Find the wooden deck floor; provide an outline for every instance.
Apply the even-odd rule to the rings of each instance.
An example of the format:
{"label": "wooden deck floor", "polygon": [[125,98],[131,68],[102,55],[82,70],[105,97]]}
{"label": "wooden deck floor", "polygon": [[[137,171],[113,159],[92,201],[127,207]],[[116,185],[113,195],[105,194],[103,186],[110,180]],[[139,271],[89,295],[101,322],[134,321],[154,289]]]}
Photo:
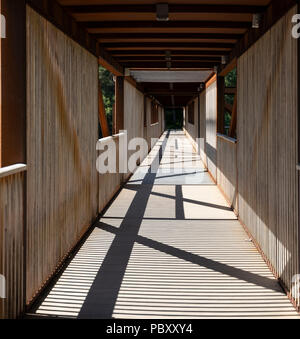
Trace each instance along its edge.
{"label": "wooden deck floor", "polygon": [[[192,150],[189,142],[182,133],[172,132],[168,135],[164,134],[156,146],[112,204],[55,285],[36,310],[36,314],[81,318],[265,318],[296,318],[298,315],[243,229],[236,217],[206,171],[199,158]],[[154,169],[156,173],[151,173],[149,165],[155,163]],[[181,150],[191,148],[182,156]],[[173,169],[166,168],[172,162]]]}

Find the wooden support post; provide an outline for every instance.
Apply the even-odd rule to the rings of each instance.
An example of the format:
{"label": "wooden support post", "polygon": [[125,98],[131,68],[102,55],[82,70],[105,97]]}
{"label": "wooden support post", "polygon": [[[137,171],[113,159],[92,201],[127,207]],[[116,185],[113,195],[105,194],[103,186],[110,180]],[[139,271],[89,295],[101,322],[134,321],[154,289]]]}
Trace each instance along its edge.
{"label": "wooden support post", "polygon": [[101,128],[102,133],[102,137],[108,137],[110,134],[109,128],[106,115],[104,103],[103,99],[103,95],[102,90],[101,83],[99,80],[99,109],[99,120]]}
{"label": "wooden support post", "polygon": [[225,86],[224,77],[220,76],[218,76],[217,79],[217,132],[223,134],[225,133],[224,122],[225,122],[225,118],[224,105],[225,101],[224,98],[224,94]]}
{"label": "wooden support post", "polygon": [[231,124],[229,132],[229,136],[233,138],[235,137],[237,122],[237,95],[235,95],[233,108],[232,111],[231,120]]}
{"label": "wooden support post", "polygon": [[26,163],[26,0],[1,0],[1,13],[6,19],[6,38],[1,39],[1,57],[1,69],[0,102],[1,106],[0,115],[0,168],[18,163]]}
{"label": "wooden support post", "polygon": [[124,129],[124,77],[122,76],[118,76],[117,78],[116,76],[115,87],[115,106],[114,127],[114,133],[117,134],[122,130]]}

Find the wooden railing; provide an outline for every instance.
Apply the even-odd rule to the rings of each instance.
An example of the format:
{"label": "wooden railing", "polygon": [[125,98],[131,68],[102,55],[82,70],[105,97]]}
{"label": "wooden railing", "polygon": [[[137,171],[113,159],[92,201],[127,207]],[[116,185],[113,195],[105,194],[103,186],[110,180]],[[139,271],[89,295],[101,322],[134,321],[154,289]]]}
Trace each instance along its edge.
{"label": "wooden railing", "polygon": [[0,169],[0,260],[1,288],[5,298],[0,298],[0,318],[16,318],[22,313],[25,304],[24,293],[24,227],[25,223],[24,208],[24,204],[25,190],[24,192],[26,164],[17,164]]}
{"label": "wooden railing", "polygon": [[232,207],[237,211],[237,187],[238,189],[237,180],[237,144],[236,139],[231,138],[221,134],[217,134],[217,182],[219,186],[227,198]]}

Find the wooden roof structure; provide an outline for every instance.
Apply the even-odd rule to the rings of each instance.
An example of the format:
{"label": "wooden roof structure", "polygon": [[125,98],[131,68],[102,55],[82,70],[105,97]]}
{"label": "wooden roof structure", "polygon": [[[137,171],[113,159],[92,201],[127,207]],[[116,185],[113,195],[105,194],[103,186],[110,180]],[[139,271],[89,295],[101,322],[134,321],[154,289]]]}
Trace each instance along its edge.
{"label": "wooden roof structure", "polygon": [[[118,76],[124,75],[126,69],[137,70],[217,70],[221,71],[229,63],[244,52],[278,20],[281,16],[295,4],[296,0],[190,0],[186,1],[178,0],[79,0],[58,0],[59,6],[56,2],[31,0],[30,4],[60,28],[100,57],[100,63]],[[199,87],[199,83],[180,92],[176,90],[176,106],[185,106]],[[170,95],[156,93],[156,99],[165,106],[173,105],[174,101],[171,97],[175,91],[171,82],[169,88]],[[167,20],[158,20],[160,9],[156,6],[162,3],[167,4]],[[259,28],[253,28],[253,18],[256,14],[261,18],[261,24]],[[142,86],[148,87],[152,84],[141,83]],[[192,91],[189,96],[182,95],[188,91]]]}

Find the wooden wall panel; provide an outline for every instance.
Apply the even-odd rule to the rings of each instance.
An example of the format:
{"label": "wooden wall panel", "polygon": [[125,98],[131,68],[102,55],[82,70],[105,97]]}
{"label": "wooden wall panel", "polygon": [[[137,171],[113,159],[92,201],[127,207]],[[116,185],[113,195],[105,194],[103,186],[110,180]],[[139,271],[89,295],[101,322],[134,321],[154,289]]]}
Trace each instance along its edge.
{"label": "wooden wall panel", "polygon": [[94,220],[98,212],[98,177],[96,169],[96,142],[98,138],[98,60],[27,6],[27,136],[28,150],[27,154],[28,164],[27,189],[27,244],[28,248],[27,261],[27,302],[32,299]]}
{"label": "wooden wall panel", "polygon": [[15,318],[19,316],[24,310],[24,261],[23,233],[24,229],[24,196],[25,172],[22,172],[4,177],[0,177],[0,274],[4,276],[6,280],[6,299],[0,299],[0,319]]}
{"label": "wooden wall panel", "polygon": [[200,136],[201,140],[200,147],[200,154],[201,158],[205,165],[206,166],[207,166],[206,149],[205,143],[206,137],[206,94],[204,90],[200,95]]}
{"label": "wooden wall panel", "polygon": [[[239,214],[241,219],[248,228],[281,279],[290,291],[293,275],[299,273],[298,253],[299,249],[297,174],[296,170],[297,154],[297,40],[292,38],[291,33],[292,26],[291,18],[297,12],[295,7],[284,17],[238,60],[238,123],[237,127],[238,141],[238,186]],[[299,294],[296,298],[299,305]]]}
{"label": "wooden wall panel", "polygon": [[208,169],[216,181],[217,175],[217,139],[216,135],[217,131],[217,84],[215,80],[206,90],[206,144],[205,142],[207,161],[207,165]]}
{"label": "wooden wall panel", "polygon": [[217,148],[218,152],[217,161],[217,181],[218,185],[226,196],[228,201],[235,211],[237,211],[237,156],[237,149],[236,142],[228,138],[221,136],[217,136]]}
{"label": "wooden wall panel", "polygon": [[[206,147],[206,92],[205,90],[200,93],[200,156],[206,167],[207,166]],[[184,130],[187,136],[190,140],[195,149],[198,150],[198,145],[196,140],[198,137],[198,124],[199,116],[198,112],[199,108],[198,103],[199,97],[193,101],[195,106],[194,110],[195,112],[195,124],[193,125],[188,122],[188,117],[187,112],[189,108],[185,107],[184,112]]]}
{"label": "wooden wall panel", "polygon": [[[148,98],[144,99],[144,94],[129,82],[125,81],[124,90],[124,110],[125,130],[127,130],[128,136],[128,141],[135,137],[144,138],[148,143],[149,147],[151,147],[151,138],[159,138],[163,131],[163,110],[160,106],[158,114],[159,119],[158,123],[151,124],[151,100]],[[146,106],[147,127],[144,127],[144,110]],[[132,153],[134,152],[129,152],[129,157]]]}
{"label": "wooden wall panel", "polygon": [[185,108],[185,130],[189,138],[193,145],[196,150],[198,149],[198,146],[196,140],[198,137],[198,99],[196,99],[192,101],[191,106],[193,103],[194,107],[194,124],[191,124],[189,121],[188,112],[189,110],[187,105]]}

